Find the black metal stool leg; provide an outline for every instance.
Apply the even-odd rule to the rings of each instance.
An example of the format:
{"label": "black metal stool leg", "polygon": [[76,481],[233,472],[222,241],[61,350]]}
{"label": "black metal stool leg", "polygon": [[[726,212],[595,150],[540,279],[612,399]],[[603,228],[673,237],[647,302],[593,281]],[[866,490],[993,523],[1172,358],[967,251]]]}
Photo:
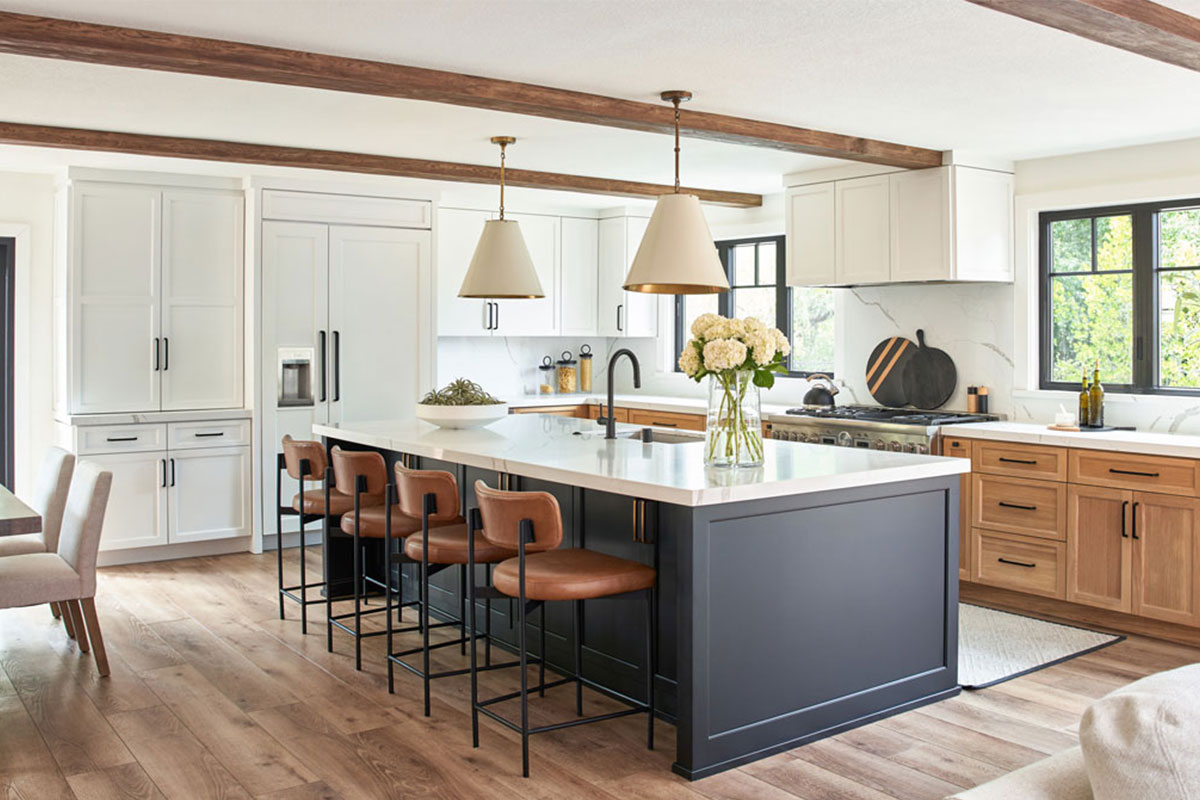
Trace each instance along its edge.
{"label": "black metal stool leg", "polygon": [[467,619],[466,610],[467,590],[467,565],[463,564],[460,568],[460,627],[461,631],[460,636],[461,641],[460,648],[460,655],[466,655],[466,631]]}
{"label": "black metal stool leg", "polygon": [[[332,584],[329,578],[329,563],[328,552],[323,549],[323,569],[326,575],[325,592],[325,598],[327,629],[327,651],[333,653],[333,637]],[[330,509],[331,491],[331,485],[333,481],[333,474],[332,467],[327,466],[325,473],[324,490],[324,500],[326,513]],[[327,514],[324,520],[323,547],[330,541],[330,525],[331,517]]]}
{"label": "black metal stool leg", "polygon": [[583,716],[582,703],[582,643],[583,621],[583,606],[581,600],[574,600],[573,606],[574,666],[576,682],[576,708],[577,716]]}
{"label": "black metal stool leg", "polygon": [[300,497],[299,530],[300,542],[299,546],[300,564],[300,578],[302,635],[307,635],[307,605],[306,548],[305,502],[306,484],[305,479],[310,469],[308,459],[301,461],[302,469],[300,480]]}
{"label": "black metal stool leg", "polygon": [[646,686],[648,713],[647,730],[647,746],[649,750],[654,750],[655,692],[656,656],[656,638],[654,614],[654,588],[646,589],[647,610],[646,659]]}
{"label": "black metal stool leg", "polygon": [[[475,553],[474,544],[475,532],[478,527],[478,517],[479,513],[477,509],[470,511],[468,529],[468,571],[470,578],[468,589],[470,593],[469,602],[470,626],[470,677],[471,693],[472,737],[473,747],[479,748],[479,720],[477,703],[478,697],[476,635],[475,576]],[[488,610],[490,618],[490,600]],[[488,650],[490,657],[490,640]]]}
{"label": "black metal stool leg", "polygon": [[[393,650],[393,622],[391,610],[392,596],[392,526],[391,522],[393,498],[395,487],[390,481],[385,488],[386,495],[385,510],[385,594],[386,640],[388,692],[394,695],[394,663],[391,658]],[[401,580],[401,598],[403,585]]]}
{"label": "black metal stool leg", "polygon": [[361,507],[361,494],[366,491],[366,476],[359,475],[356,482],[354,502],[355,521],[354,530],[354,573],[353,577],[354,595],[354,621],[355,655],[356,670],[361,671],[362,666],[361,651],[362,636],[361,631],[361,597],[363,566],[360,533]]}
{"label": "black metal stool leg", "polygon": [[283,533],[282,494],[281,488],[282,482],[282,475],[285,467],[284,454],[279,454],[277,460],[276,500],[277,536],[276,554],[280,620],[286,619],[285,614],[284,582],[283,573],[282,542]]}
{"label": "black metal stool leg", "polygon": [[[485,603],[485,666],[490,667],[492,662],[491,655],[492,649],[491,642],[492,608],[491,595],[490,590],[492,586],[492,565],[485,565],[486,585],[489,590]],[[473,550],[473,539],[470,546]]]}
{"label": "black metal stool leg", "polygon": [[527,652],[525,577],[524,530],[522,532],[519,556],[519,590],[518,619],[518,643],[520,663],[520,675],[521,723],[520,727],[522,748],[522,775],[529,778],[529,746]]}
{"label": "black metal stool leg", "polygon": [[539,610],[539,696],[544,698],[545,692],[546,635],[545,621],[546,609],[546,605],[544,603]]}

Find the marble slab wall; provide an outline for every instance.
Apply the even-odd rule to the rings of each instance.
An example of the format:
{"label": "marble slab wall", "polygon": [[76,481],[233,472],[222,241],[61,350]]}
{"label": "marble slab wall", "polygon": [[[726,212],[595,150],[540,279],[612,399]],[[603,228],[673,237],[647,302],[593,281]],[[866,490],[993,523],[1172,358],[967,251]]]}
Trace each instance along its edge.
{"label": "marble slab wall", "polygon": [[[609,355],[623,340],[600,337],[537,338],[531,337],[439,337],[438,343],[437,385],[442,386],[458,377],[466,377],[478,383],[492,394],[509,400],[536,394],[542,376],[538,368],[547,354],[557,361],[563,351],[570,351],[576,358],[583,343],[590,344],[593,354],[593,391],[605,390],[605,373]],[[654,369],[652,359],[649,368]]]}

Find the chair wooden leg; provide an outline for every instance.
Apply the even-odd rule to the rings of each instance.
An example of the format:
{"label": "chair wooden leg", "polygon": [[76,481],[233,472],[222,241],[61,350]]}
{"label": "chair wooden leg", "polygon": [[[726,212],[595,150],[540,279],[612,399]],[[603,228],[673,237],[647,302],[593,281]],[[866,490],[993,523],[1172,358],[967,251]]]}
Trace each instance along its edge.
{"label": "chair wooden leg", "polygon": [[71,640],[76,638],[75,630],[70,609],[66,601],[57,604],[59,609],[66,634]]}
{"label": "chair wooden leg", "polygon": [[75,638],[81,652],[86,653],[90,652],[85,624],[79,600],[68,600],[66,604],[71,613],[73,627],[76,635]]}
{"label": "chair wooden leg", "polygon": [[107,677],[110,671],[93,597],[82,599],[82,611],[86,620],[87,636],[90,640],[94,659],[101,677]]}
{"label": "chair wooden leg", "polygon": [[52,615],[55,619],[61,619],[61,613],[57,602],[53,602],[49,604],[51,609]]}

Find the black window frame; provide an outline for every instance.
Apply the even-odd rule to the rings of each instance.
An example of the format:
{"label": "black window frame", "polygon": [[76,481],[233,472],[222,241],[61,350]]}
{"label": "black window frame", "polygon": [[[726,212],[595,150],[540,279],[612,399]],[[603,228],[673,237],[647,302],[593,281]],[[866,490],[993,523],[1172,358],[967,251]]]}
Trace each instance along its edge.
{"label": "black window frame", "polygon": [[15,477],[15,427],[14,423],[15,343],[15,256],[16,239],[12,237],[0,238],[0,483],[11,491]]}
{"label": "black window frame", "polygon": [[[733,273],[732,254],[738,246],[775,243],[775,269],[776,313],[775,326],[786,335],[790,344],[792,335],[791,324],[793,310],[791,288],[786,281],[786,240],[784,235],[765,236],[723,240],[715,242],[719,257],[732,287],[730,292],[723,292],[718,295],[718,313],[727,317],[732,316],[734,293],[738,287],[733,285]],[[684,300],[687,295],[675,295],[675,360],[674,371],[678,372],[678,358],[691,333],[684,328]],[[790,370],[790,355],[788,359],[789,371],[778,375],[785,377],[806,378],[815,375],[826,375],[831,378],[835,377],[833,371]],[[758,261],[758,249],[756,246],[756,281],[763,266]]]}
{"label": "black window frame", "polygon": [[1039,385],[1041,389],[1079,391],[1079,381],[1064,382],[1052,380],[1052,324],[1051,285],[1052,247],[1051,225],[1055,222],[1093,218],[1092,272],[1074,274],[1122,274],[1118,272],[1096,272],[1095,218],[1130,215],[1132,224],[1132,383],[1110,383],[1101,378],[1106,390],[1119,393],[1185,397],[1200,396],[1200,387],[1172,387],[1159,385],[1160,351],[1158,310],[1159,299],[1158,278],[1159,272],[1196,269],[1200,265],[1160,269],[1158,213],[1166,211],[1200,208],[1200,198],[1120,204],[1039,213],[1039,349]]}

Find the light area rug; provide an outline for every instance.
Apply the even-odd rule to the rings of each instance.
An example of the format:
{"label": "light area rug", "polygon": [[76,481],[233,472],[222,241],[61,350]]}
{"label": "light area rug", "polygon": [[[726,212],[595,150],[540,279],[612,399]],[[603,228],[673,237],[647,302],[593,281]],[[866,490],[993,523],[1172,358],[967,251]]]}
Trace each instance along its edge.
{"label": "light area rug", "polygon": [[959,620],[958,677],[960,685],[967,689],[981,689],[1032,672],[1122,641],[1124,637],[1042,620],[964,603],[959,603]]}

